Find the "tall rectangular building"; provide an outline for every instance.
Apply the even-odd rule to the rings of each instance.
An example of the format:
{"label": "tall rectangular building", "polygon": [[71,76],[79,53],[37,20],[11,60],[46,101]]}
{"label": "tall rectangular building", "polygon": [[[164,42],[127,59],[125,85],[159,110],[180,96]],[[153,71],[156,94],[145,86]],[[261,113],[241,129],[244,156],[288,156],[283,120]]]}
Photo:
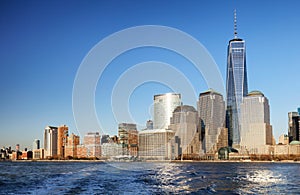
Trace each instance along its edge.
{"label": "tall rectangular building", "polygon": [[207,91],[199,94],[199,98],[198,105],[198,110],[199,116],[201,120],[202,126],[204,129],[203,150],[204,148],[205,153],[209,153],[214,154],[219,148],[216,147],[223,147],[228,146],[220,143],[228,143],[225,141],[219,140],[219,136],[224,133],[228,129],[225,129],[225,103],[221,94],[211,89]]}
{"label": "tall rectangular building", "polygon": [[56,127],[50,126],[46,126],[44,132],[44,141],[45,157],[56,157],[57,155],[57,132],[58,128]]}
{"label": "tall rectangular building", "polygon": [[80,141],[80,137],[72,133],[69,137],[68,135],[67,142],[67,144],[65,150],[65,157],[77,157],[77,146],[79,145]]}
{"label": "tall rectangular building", "polygon": [[241,149],[249,154],[267,154],[268,152],[266,146],[273,144],[273,138],[272,127],[270,124],[270,115],[268,99],[264,95],[264,94],[258,91],[251,91],[243,100],[241,107]]}
{"label": "tall rectangular building", "polygon": [[35,139],[33,143],[32,149],[33,150],[31,151],[36,150],[40,149],[40,140],[39,139]]}
{"label": "tall rectangular building", "polygon": [[183,105],[184,106],[179,106],[174,110],[173,115],[171,119],[171,124],[169,125],[169,129],[173,130],[175,133],[175,142],[178,147],[177,146],[178,153],[178,157],[176,158],[183,159],[191,159],[198,158],[200,154],[200,146],[201,142],[200,137],[200,129],[198,113],[194,107],[193,106]]}
{"label": "tall rectangular building", "polygon": [[68,131],[68,126],[64,125],[62,125],[58,127],[57,134],[57,156],[60,158],[64,158],[65,156],[65,147],[67,143]]}
{"label": "tall rectangular building", "polygon": [[100,133],[98,132],[88,132],[84,137],[84,145],[87,149],[87,157],[95,157],[100,158],[101,156],[101,145],[100,141],[101,141]]}
{"label": "tall rectangular building", "polygon": [[174,111],[176,107],[181,105],[181,96],[180,94],[172,93],[168,93],[164,94],[154,95],[154,113],[153,128],[156,129],[167,129],[170,124],[170,118],[172,117],[173,111]]}
{"label": "tall rectangular building", "polygon": [[228,129],[228,140],[230,146],[235,145],[239,145],[240,141],[240,105],[243,99],[248,93],[247,75],[246,62],[246,52],[245,41],[237,37],[236,22],[236,15],[235,13],[234,22],[234,39],[229,41],[227,59],[227,67],[226,90],[227,105],[226,114],[226,126]]}
{"label": "tall rectangular building", "polygon": [[118,134],[120,141],[121,146],[122,144],[123,150],[123,155],[130,155],[135,156],[137,155],[138,141],[138,133],[137,129],[136,124],[128,123],[120,123],[118,127]]}
{"label": "tall rectangular building", "polygon": [[288,115],[288,130],[289,142],[296,141],[300,141],[300,116],[298,112],[289,112]]}

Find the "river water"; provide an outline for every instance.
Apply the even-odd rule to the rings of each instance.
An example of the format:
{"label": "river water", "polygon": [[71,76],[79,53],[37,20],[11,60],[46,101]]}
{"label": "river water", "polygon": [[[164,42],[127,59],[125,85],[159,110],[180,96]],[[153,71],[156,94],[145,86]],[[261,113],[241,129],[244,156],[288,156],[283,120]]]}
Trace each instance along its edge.
{"label": "river water", "polygon": [[0,194],[288,194],[300,194],[300,164],[296,163],[233,163],[229,162],[223,163],[202,162],[186,163],[152,163],[148,162],[116,163],[90,162],[0,162]]}

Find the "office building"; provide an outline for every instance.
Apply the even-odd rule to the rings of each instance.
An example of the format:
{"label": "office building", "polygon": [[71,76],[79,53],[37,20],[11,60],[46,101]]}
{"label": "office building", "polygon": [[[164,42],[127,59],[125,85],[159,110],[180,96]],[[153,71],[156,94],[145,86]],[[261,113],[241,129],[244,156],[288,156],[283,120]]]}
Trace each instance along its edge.
{"label": "office building", "polygon": [[244,98],[241,107],[241,149],[248,154],[264,154],[268,153],[266,145],[272,145],[273,139],[272,127],[270,124],[270,112],[268,99],[264,95],[261,91],[252,91]]}
{"label": "office building", "polygon": [[94,157],[99,158],[101,157],[101,153],[100,134],[99,132],[88,132],[84,137],[84,145],[87,149],[87,153],[86,156],[89,157]]}
{"label": "office building", "polygon": [[[194,107],[192,106],[185,105],[181,106],[178,106],[174,111],[170,122],[169,129],[174,131],[175,133],[175,142],[178,147],[179,148],[174,148],[177,150],[178,156],[177,158],[182,159],[192,159],[198,157],[200,153],[200,131],[199,133],[200,127],[198,113]],[[196,137],[197,142],[193,142],[194,138],[195,137]]]}
{"label": "office building", "polygon": [[296,141],[300,141],[300,116],[298,112],[289,112],[288,115],[288,130],[289,142]]}
{"label": "office building", "polygon": [[289,143],[289,139],[288,135],[284,134],[283,134],[279,136],[279,140],[278,144],[283,145],[288,145]]}
{"label": "office building", "polygon": [[45,150],[42,148],[38,149],[35,149],[31,152],[33,152],[33,159],[44,159],[45,157]]}
{"label": "office building", "polygon": [[115,143],[111,142],[112,143],[103,143],[101,146],[101,153],[102,157],[104,157],[108,158],[118,156],[123,154],[123,152],[122,145],[120,144]]}
{"label": "office building", "polygon": [[151,120],[147,120],[146,125],[146,129],[148,130],[152,130],[153,128],[153,121]]}
{"label": "office building", "polygon": [[58,128],[56,127],[50,126],[46,126],[44,130],[44,141],[45,157],[47,158],[52,157],[56,157],[57,155],[57,146],[58,136],[57,138]]}
{"label": "office building", "polygon": [[137,129],[136,124],[128,123],[120,123],[118,126],[118,134],[120,141],[121,146],[122,144],[123,150],[123,155],[128,155],[137,156],[138,144],[138,133]]}
{"label": "office building", "polygon": [[68,136],[67,140],[67,144],[65,148],[65,157],[77,157],[77,146],[79,145],[80,141],[80,137],[72,133],[72,134]]}
{"label": "office building", "polygon": [[170,124],[170,119],[172,116],[173,112],[176,107],[181,105],[181,96],[180,94],[172,93],[168,93],[164,94],[156,95],[154,97],[154,113],[153,128],[156,129],[167,129]]}
{"label": "office building", "polygon": [[247,96],[248,90],[247,80],[246,57],[246,52],[245,41],[242,39],[237,37],[236,18],[236,13],[235,11],[234,24],[234,38],[229,41],[227,57],[227,66],[226,89],[227,106],[226,113],[226,126],[228,129],[228,140],[230,146],[235,145],[233,146],[239,145],[240,141],[240,105],[242,101],[243,97]]}
{"label": "office building", "polygon": [[57,156],[60,158],[64,158],[65,156],[65,148],[67,143],[68,131],[68,126],[64,125],[62,125],[58,127],[57,132]]}
{"label": "office building", "polygon": [[228,136],[225,141],[224,137],[220,137],[218,136],[226,134],[227,129],[225,127],[225,103],[221,94],[217,92],[210,88],[207,92],[200,93],[199,97],[198,106],[198,110],[199,116],[201,120],[201,125],[204,130],[203,143],[203,148],[205,153],[208,154],[208,153],[213,154],[217,152],[220,147],[224,147],[228,146]]}
{"label": "office building", "polygon": [[177,156],[172,145],[171,139],[174,138],[175,132],[171,130],[161,129],[155,129],[151,130],[147,130],[141,131],[139,133],[139,141],[138,139],[139,145],[139,156],[141,159],[158,160],[168,160],[175,159],[175,155]]}
{"label": "office building", "polygon": [[35,139],[33,143],[32,150],[36,150],[40,149],[40,140],[39,139]]}

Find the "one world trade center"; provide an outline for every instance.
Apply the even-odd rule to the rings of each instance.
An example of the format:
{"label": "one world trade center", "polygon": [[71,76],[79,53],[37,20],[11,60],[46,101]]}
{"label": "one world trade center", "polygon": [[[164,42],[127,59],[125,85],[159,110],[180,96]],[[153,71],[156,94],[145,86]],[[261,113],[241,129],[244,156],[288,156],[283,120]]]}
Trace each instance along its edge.
{"label": "one world trade center", "polygon": [[244,96],[246,96],[248,92],[247,77],[246,61],[246,57],[245,40],[238,38],[237,34],[236,17],[236,10],[234,13],[234,39],[229,41],[227,59],[227,70],[226,87],[227,99],[226,122],[226,126],[228,129],[228,140],[229,146],[235,146],[240,144],[240,105],[242,101]]}

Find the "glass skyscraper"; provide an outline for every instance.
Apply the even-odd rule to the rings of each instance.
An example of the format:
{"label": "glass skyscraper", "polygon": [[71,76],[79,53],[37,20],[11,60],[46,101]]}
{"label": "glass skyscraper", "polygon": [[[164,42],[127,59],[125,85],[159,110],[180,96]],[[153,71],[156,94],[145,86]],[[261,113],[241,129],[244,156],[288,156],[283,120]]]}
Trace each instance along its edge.
{"label": "glass skyscraper", "polygon": [[227,99],[226,122],[226,126],[228,129],[228,141],[230,146],[235,145],[239,145],[240,141],[240,105],[242,101],[243,97],[245,97],[248,93],[247,77],[246,62],[246,54],[245,41],[237,37],[236,24],[236,15],[235,13],[234,26],[234,39],[229,41],[228,49],[227,62],[227,72],[226,87]]}

